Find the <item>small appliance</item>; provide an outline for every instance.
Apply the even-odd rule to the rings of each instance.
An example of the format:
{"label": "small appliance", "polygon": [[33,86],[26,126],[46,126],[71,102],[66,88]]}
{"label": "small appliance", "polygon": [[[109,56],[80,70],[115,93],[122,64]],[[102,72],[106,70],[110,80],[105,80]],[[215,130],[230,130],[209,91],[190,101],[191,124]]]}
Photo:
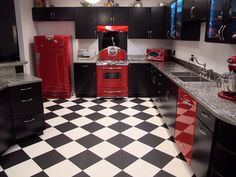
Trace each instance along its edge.
{"label": "small appliance", "polygon": [[217,84],[220,88],[221,86],[222,91],[218,93],[218,96],[225,99],[233,101],[236,101],[236,56],[233,56],[227,60],[228,62],[228,64],[229,72],[222,74],[217,81]]}
{"label": "small appliance", "polygon": [[171,50],[169,49],[153,48],[148,48],[147,51],[147,60],[161,61],[163,62],[168,60],[170,56]]}

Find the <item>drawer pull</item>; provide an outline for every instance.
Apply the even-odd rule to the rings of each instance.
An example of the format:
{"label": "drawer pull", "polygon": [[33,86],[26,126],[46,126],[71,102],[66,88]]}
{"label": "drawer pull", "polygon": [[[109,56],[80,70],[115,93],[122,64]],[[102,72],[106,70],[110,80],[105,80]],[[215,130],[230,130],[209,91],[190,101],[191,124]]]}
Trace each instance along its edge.
{"label": "drawer pull", "polygon": [[201,116],[207,119],[211,119],[210,118],[205,112],[201,112]]}
{"label": "drawer pull", "polygon": [[89,66],[87,65],[82,65],[83,68],[87,68]]}
{"label": "drawer pull", "polygon": [[207,134],[204,129],[200,127],[199,130],[200,133],[206,136],[207,136]]}
{"label": "drawer pull", "polygon": [[27,123],[35,121],[36,118],[33,118],[29,120],[25,120],[24,123]]}
{"label": "drawer pull", "polygon": [[30,87],[26,88],[20,89],[21,91],[25,91],[33,89],[31,88],[33,87]]}
{"label": "drawer pull", "polygon": [[108,91],[104,90],[104,93],[111,93],[109,94],[116,93],[121,93],[123,91]]}
{"label": "drawer pull", "polygon": [[25,100],[21,100],[22,104],[23,103],[29,102],[33,100],[33,98],[32,98]]}

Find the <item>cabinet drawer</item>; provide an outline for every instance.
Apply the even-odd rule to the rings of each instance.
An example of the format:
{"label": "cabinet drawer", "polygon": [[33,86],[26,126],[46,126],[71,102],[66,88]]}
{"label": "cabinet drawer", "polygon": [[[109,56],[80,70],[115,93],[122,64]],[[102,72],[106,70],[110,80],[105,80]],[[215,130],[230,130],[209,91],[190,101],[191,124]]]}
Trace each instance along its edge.
{"label": "cabinet drawer", "polygon": [[44,122],[43,113],[40,113],[40,114],[28,116],[21,119],[19,119],[13,120],[14,129],[15,131],[15,135],[17,140],[31,135],[36,133],[41,132],[45,129],[45,124]]}
{"label": "cabinet drawer", "polygon": [[36,113],[43,112],[43,107],[42,98],[38,96],[33,96],[35,97],[25,97],[24,99],[18,98],[12,99],[11,102],[11,109],[13,117],[13,119],[15,119],[27,116],[27,115],[31,115]]}
{"label": "cabinet drawer", "polygon": [[215,126],[215,124],[216,118],[210,113],[209,112],[207,109],[200,105],[198,105],[197,110],[197,117],[213,132],[214,132]]}
{"label": "cabinet drawer", "polygon": [[11,99],[15,99],[16,98],[20,99],[24,99],[35,96],[36,95],[41,96],[41,83],[39,82],[40,83],[26,84],[18,86],[12,87],[9,88],[10,96]]}
{"label": "cabinet drawer", "polygon": [[86,63],[82,64],[75,64],[75,68],[81,70],[95,70],[96,68],[96,64]]}

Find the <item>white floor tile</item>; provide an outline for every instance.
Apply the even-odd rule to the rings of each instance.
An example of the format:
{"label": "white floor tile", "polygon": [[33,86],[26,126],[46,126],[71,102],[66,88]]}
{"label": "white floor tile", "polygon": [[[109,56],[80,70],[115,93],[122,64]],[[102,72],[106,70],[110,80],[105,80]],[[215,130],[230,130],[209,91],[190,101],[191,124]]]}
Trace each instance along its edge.
{"label": "white floor tile", "polygon": [[108,142],[105,141],[101,143],[95,146],[94,146],[91,148],[89,150],[101,157],[104,158],[105,158],[116,152],[120,150],[119,148],[115,146]]}
{"label": "white floor tile", "polygon": [[154,103],[149,101],[147,101],[140,104],[141,105],[149,107],[153,107],[154,105]]}
{"label": "white floor tile", "polygon": [[139,113],[141,111],[135,110],[137,109],[128,108],[126,109],[121,112],[130,116],[132,116]]}
{"label": "white floor tile", "polygon": [[122,120],[121,122],[125,123],[131,126],[135,126],[141,123],[142,121],[143,123],[143,120],[133,117],[129,117],[127,118]]}
{"label": "white floor tile", "polygon": [[133,155],[134,155],[139,158],[143,157],[145,155],[153,149],[153,148],[149,146],[144,144],[137,141],[136,141],[132,143],[123,148],[123,150],[128,152]]}
{"label": "white floor tile", "polygon": [[165,141],[157,146],[155,149],[156,149],[170,155],[174,157],[176,157],[180,152],[177,147],[176,144],[168,140]]}
{"label": "white floor tile", "polygon": [[147,134],[147,132],[142,130],[135,127],[132,127],[123,132],[121,133],[123,134],[135,140],[136,140],[142,137]]}
{"label": "white floor tile", "polygon": [[145,121],[148,122],[158,126],[160,126],[164,124],[163,120],[160,118],[155,116],[153,117],[152,117],[149,119]]}
{"label": "white floor tile", "polygon": [[54,149],[49,145],[49,144],[44,141],[41,141],[41,142],[28,146],[23,149],[29,157],[33,158],[45,153],[50,151]]}
{"label": "white floor tile", "polygon": [[59,116],[61,116],[74,112],[66,108],[62,108],[64,109],[61,109],[54,111],[55,114]]}
{"label": "white floor tile", "polygon": [[22,148],[18,145],[16,144],[14,145],[9,148],[4,152],[3,156],[11,153],[17,151],[21,149]]}
{"label": "white floor tile", "polygon": [[85,109],[82,109],[75,112],[82,116],[86,116],[95,112],[95,111],[92,110],[87,108],[83,108]]}
{"label": "white floor tile", "polygon": [[81,138],[90,134],[89,132],[81,128],[75,128],[77,129],[73,129],[64,133],[66,136],[73,140],[77,140]]}
{"label": "white floor tile", "polygon": [[86,150],[87,149],[76,142],[73,141],[73,142],[66,144],[56,149],[56,150],[66,158],[68,159]]}
{"label": "white floor tile", "polygon": [[160,137],[164,139],[169,139],[167,138],[171,137],[171,135],[168,129],[167,129],[163,127],[159,127],[150,132],[152,134],[156,136]]}
{"label": "white floor tile", "polygon": [[72,176],[77,174],[77,173],[81,172],[81,168],[80,170],[78,167],[68,160],[64,160],[66,161],[63,161],[45,170],[45,173],[51,177],[72,177]]}
{"label": "white floor tile", "polygon": [[104,140],[107,140],[119,134],[119,133],[107,127],[104,128],[99,130],[93,133],[95,135],[100,138]]}
{"label": "white floor tile", "polygon": [[41,139],[46,140],[50,138],[54,137],[60,134],[61,134],[61,132],[55,128],[53,127],[49,127],[51,128],[47,128],[46,131],[45,129],[43,135],[40,136]]}
{"label": "white floor tile", "polygon": [[50,101],[48,102],[43,103],[44,107],[46,107],[46,108],[51,106],[58,105],[55,103]]}
{"label": "white floor tile", "polygon": [[121,104],[120,105],[130,108],[138,104],[132,102],[126,101],[128,102],[125,102]]}
{"label": "white floor tile", "polygon": [[96,103],[90,102],[85,102],[83,103],[82,103],[79,105],[87,108],[97,105]]}
{"label": "white floor tile", "polygon": [[107,108],[99,111],[97,112],[100,113],[108,117],[113,114],[117,113],[119,111],[112,110],[114,109]]}
{"label": "white floor tile", "polygon": [[93,165],[85,170],[84,171],[91,177],[112,177],[116,175],[116,174],[120,172],[120,169],[110,163],[105,160],[101,160],[101,161]]}
{"label": "white floor tile", "polygon": [[62,103],[59,105],[66,108],[77,105],[76,103],[72,102],[65,102],[63,103]]}
{"label": "white floor tile", "polygon": [[149,108],[145,110],[142,112],[155,116],[159,114],[158,110],[153,108]]}
{"label": "white floor tile", "polygon": [[112,107],[116,105],[118,105],[112,102],[108,101],[108,102],[101,103],[100,105],[105,107],[108,108]]}
{"label": "white floor tile", "polygon": [[109,126],[113,124],[118,122],[118,120],[108,117],[106,117],[101,119],[100,119],[95,122],[97,122],[102,125],[105,126]]}
{"label": "white floor tile", "polygon": [[75,119],[70,122],[80,127],[90,123],[93,122],[92,120],[85,117],[82,117]]}
{"label": "white floor tile", "polygon": [[45,121],[50,125],[53,126],[56,126],[62,124],[69,121],[67,121],[67,120],[61,117],[58,117],[51,119]]}

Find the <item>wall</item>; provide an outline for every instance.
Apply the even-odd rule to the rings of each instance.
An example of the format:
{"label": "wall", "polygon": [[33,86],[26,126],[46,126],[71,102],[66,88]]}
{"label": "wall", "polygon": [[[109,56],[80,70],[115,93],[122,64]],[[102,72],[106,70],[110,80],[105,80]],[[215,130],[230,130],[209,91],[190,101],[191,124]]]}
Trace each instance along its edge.
{"label": "wall", "polygon": [[198,58],[200,62],[204,63],[204,61],[207,65],[207,68],[212,69],[217,72],[219,73],[223,73],[227,71],[228,71],[226,59],[234,55],[236,55],[236,45],[224,44],[212,43],[208,43],[204,41],[205,37],[205,29],[206,23],[202,23],[201,28],[201,37],[200,41],[195,42],[191,41],[172,41],[171,44],[171,48],[176,51],[176,58],[182,59],[186,61],[188,61],[189,58],[191,54],[193,54]]}
{"label": "wall", "polygon": [[21,61],[28,61],[28,63],[25,67],[25,72],[28,73],[34,73],[34,64],[33,60],[34,56],[33,47],[33,36],[37,35],[36,31],[35,26],[32,20],[32,13],[33,1],[31,0],[25,0],[21,1],[19,0],[15,0],[15,5],[16,17],[18,33],[19,46],[20,56]]}

